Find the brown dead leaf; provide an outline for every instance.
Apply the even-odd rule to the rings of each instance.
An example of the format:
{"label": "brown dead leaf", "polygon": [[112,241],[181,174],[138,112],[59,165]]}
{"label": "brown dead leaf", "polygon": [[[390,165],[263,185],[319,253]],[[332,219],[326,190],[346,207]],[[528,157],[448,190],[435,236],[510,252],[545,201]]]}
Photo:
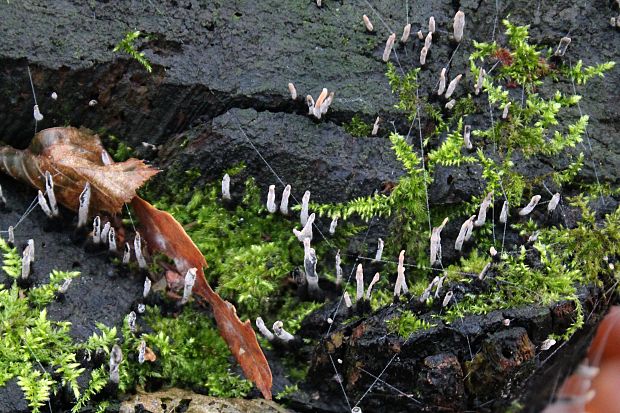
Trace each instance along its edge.
{"label": "brown dead leaf", "polygon": [[143,161],[133,158],[121,163],[104,164],[102,156],[109,156],[101,144],[99,137],[88,130],[69,127],[57,127],[43,130],[35,135],[29,147],[25,151],[6,146],[0,148],[0,169],[11,176],[45,192],[45,172],[49,171],[53,177],[56,198],[59,203],[76,212],[79,206],[78,198],[88,181],[91,186],[91,210],[118,213],[125,202],[129,202],[136,194],[136,190],[159,171],[146,165]]}
{"label": "brown dead leaf", "polygon": [[231,351],[239,363],[246,377],[254,383],[266,399],[271,399],[272,375],[266,359],[257,341],[255,333],[249,321],[242,322],[236,314],[236,310],[232,304],[224,300],[212,290],[205,278],[203,268],[207,267],[206,260],[180,224],[168,213],[157,209],[137,196],[132,201],[132,205],[142,227],[141,234],[147,241],[149,249],[160,251],[172,258],[179,273],[184,274],[191,268],[198,268],[198,275],[193,292],[203,298],[211,305],[220,333],[227,343]]}
{"label": "brown dead leaf", "polygon": [[147,361],[152,362],[156,361],[157,357],[153,350],[148,347],[145,348],[144,360]]}

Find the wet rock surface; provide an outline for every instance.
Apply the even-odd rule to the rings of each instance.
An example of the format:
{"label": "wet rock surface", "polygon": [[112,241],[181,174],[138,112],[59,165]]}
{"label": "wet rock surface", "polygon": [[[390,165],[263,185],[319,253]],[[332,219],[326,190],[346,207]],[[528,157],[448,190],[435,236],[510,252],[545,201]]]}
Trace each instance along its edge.
{"label": "wet rock surface", "polygon": [[[420,78],[420,94],[433,95],[440,70],[451,58],[450,77],[467,72],[473,39],[505,41],[500,19],[509,15],[513,23],[529,25],[533,41],[552,48],[569,32],[572,39],[566,61],[590,64],[619,59],[620,50],[619,32],[608,25],[613,8],[607,0],[587,2],[525,0],[520,2],[466,1],[409,1],[409,17],[401,1],[371,1],[340,2],[325,0],[321,9],[311,1],[247,1],[85,2],[64,0],[50,3],[43,1],[0,2],[0,138],[14,146],[25,148],[33,135],[32,96],[26,67],[30,67],[39,106],[45,117],[38,129],[66,124],[87,127],[114,135],[136,149],[145,141],[158,147],[150,160],[166,170],[200,170],[202,182],[222,177],[223,171],[243,160],[261,187],[277,183],[273,171],[286,183],[291,183],[297,198],[308,188],[316,201],[338,201],[374,192],[403,173],[385,138],[394,128],[407,135],[409,127],[394,108],[381,56],[389,32],[400,33],[408,17],[414,31],[426,28],[428,16],[434,15],[439,28]],[[393,412],[504,408],[511,395],[522,395],[529,412],[538,410],[553,390],[553,384],[580,360],[606,303],[598,289],[584,289],[582,296],[587,322],[568,344],[548,355],[535,348],[552,332],[560,332],[569,325],[574,309],[563,303],[553,308],[519,308],[464,319],[449,326],[442,324],[405,340],[387,333],[384,320],[397,310],[392,306],[351,325],[337,326],[323,340],[310,369],[310,386],[290,400],[299,411],[348,411],[340,383],[351,402],[364,398],[364,411],[382,411],[388,404]],[[46,220],[37,208],[15,231],[18,244],[34,237],[39,252],[34,274],[36,282],[43,281],[51,269],[76,269],[83,273],[72,285],[63,304],[55,303],[48,310],[51,318],[72,321],[75,338],[83,339],[92,333],[95,320],[117,325],[141,291],[141,278],[118,273],[103,254],[90,254],[70,243],[70,231],[45,231]],[[618,102],[620,90],[620,64],[603,79],[593,79],[582,93],[581,109],[590,115],[589,138],[581,149],[587,154],[582,176],[584,181],[619,183],[620,157]],[[432,204],[454,203],[481,192],[484,187],[479,168],[437,168],[429,196]],[[498,401],[476,393],[480,382],[503,389],[504,376],[466,366],[476,359],[513,361],[511,342],[524,363],[513,363],[509,374],[522,375]],[[36,195],[3,176],[0,180],[12,210],[0,215],[2,230],[15,223]],[[301,98],[308,94],[316,97],[324,86],[336,92],[334,103],[320,122],[309,118],[303,100],[291,101],[286,85],[293,81]],[[136,44],[154,66],[150,75],[136,62],[111,50],[126,33],[138,28],[149,37]],[[342,127],[356,113],[371,124],[378,114],[384,119],[378,138],[353,138]],[[418,66],[420,41],[397,46],[395,64],[405,70]],[[448,38],[456,8],[466,12],[465,41],[458,46]],[[21,391],[11,382],[0,396],[8,412],[24,409],[13,396]],[[324,318],[317,318],[318,327],[306,326],[317,338],[328,329]],[[465,77],[456,94],[465,97],[475,81]],[[370,15],[377,33],[366,33],[360,15]],[[445,231],[447,240],[458,231],[458,222],[450,222]],[[550,88],[571,92],[572,84],[544,84]],[[443,250],[446,262],[458,257],[450,247]],[[486,128],[487,117],[476,117],[470,121]],[[509,355],[492,352],[506,343]],[[393,357],[383,379],[375,379]],[[519,241],[518,235],[509,232],[507,241]],[[519,168],[535,172],[525,160]],[[417,146],[417,130],[408,138]],[[506,317],[512,320],[509,329],[501,323]],[[553,168],[547,160],[538,171]],[[430,125],[428,119],[422,119],[423,132]],[[335,377],[333,363],[341,373]]]}

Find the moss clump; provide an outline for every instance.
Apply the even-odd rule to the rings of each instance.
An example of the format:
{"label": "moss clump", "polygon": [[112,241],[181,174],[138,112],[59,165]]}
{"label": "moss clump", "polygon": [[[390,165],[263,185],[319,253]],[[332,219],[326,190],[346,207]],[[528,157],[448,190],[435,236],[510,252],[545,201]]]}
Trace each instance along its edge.
{"label": "moss clump", "polygon": [[386,320],[387,327],[389,332],[397,334],[402,338],[406,339],[416,331],[429,329],[434,326],[428,322],[419,318],[409,310],[404,310],[397,317]]}
{"label": "moss clump", "polygon": [[360,116],[356,114],[352,118],[350,123],[342,125],[346,132],[355,137],[365,137],[370,136],[372,130],[372,126],[364,122]]}
{"label": "moss clump", "polygon": [[[128,355],[121,364],[120,371],[121,380],[120,387],[122,391],[131,390],[137,386],[144,387],[161,380],[169,385],[204,389],[209,395],[223,397],[243,397],[251,390],[252,384],[231,371],[230,359],[231,353],[211,319],[191,308],[187,308],[176,318],[162,316],[157,308],[149,307],[144,318],[148,333],[131,332],[126,321],[123,328],[123,341],[121,346],[123,353]],[[138,364],[136,355],[142,339],[157,356],[157,361]]]}

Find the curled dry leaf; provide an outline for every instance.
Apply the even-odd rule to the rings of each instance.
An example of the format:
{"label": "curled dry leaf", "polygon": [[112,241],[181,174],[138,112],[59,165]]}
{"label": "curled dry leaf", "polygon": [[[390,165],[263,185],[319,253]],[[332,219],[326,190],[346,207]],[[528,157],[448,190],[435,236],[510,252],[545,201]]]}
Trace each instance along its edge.
{"label": "curled dry leaf", "polygon": [[191,268],[198,268],[196,283],[193,290],[195,294],[203,298],[211,305],[220,333],[227,343],[231,351],[239,363],[246,377],[254,383],[266,399],[271,399],[272,375],[266,359],[259,345],[254,331],[249,320],[242,322],[238,317],[234,306],[215,293],[206,281],[203,270],[207,265],[206,260],[180,224],[168,213],[157,209],[136,195],[131,203],[142,227],[141,233],[146,240],[150,249],[160,251],[173,259],[177,270],[180,274],[184,274]]}
{"label": "curled dry leaf", "polygon": [[78,198],[88,181],[91,186],[91,210],[112,213],[119,212],[125,202],[129,202],[136,194],[136,190],[159,171],[145,164],[142,160],[132,159],[123,162],[104,165],[102,156],[109,156],[101,144],[99,137],[88,130],[69,127],[57,127],[43,130],[35,135],[29,147],[23,151],[8,146],[0,147],[0,170],[19,180],[45,191],[45,172],[49,171],[53,177],[56,199],[70,210],[77,211],[79,204]]}

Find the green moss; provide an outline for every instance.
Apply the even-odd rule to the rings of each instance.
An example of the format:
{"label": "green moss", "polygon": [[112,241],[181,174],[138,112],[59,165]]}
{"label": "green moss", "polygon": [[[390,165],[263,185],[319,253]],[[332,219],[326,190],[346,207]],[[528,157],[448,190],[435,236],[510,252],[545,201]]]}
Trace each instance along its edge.
{"label": "green moss", "polygon": [[352,118],[350,123],[342,125],[346,132],[355,137],[365,137],[370,136],[372,130],[372,126],[364,122],[360,116],[356,114]]}
{"label": "green moss", "polygon": [[145,56],[144,52],[139,52],[135,44],[141,35],[141,31],[134,31],[126,33],[125,37],[114,47],[113,52],[122,52],[127,54],[133,58],[145,68],[147,72],[152,73],[152,67],[149,61]]}
{"label": "green moss", "polygon": [[210,395],[221,397],[244,397],[252,387],[251,383],[230,371],[231,367],[230,362],[231,354],[226,344],[220,335],[212,320],[191,308],[187,308],[176,318],[162,316],[157,308],[149,307],[144,318],[150,332],[143,334],[130,332],[127,322],[124,323],[122,349],[125,355],[136,355],[141,341],[145,341],[147,346],[157,354],[157,361],[139,364],[135,356],[124,357],[120,370],[121,381],[120,386],[121,391],[131,390],[137,386],[148,386],[152,379],[162,380],[169,385],[203,389]]}
{"label": "green moss", "polygon": [[[9,290],[0,285],[0,328],[2,332],[2,340],[0,344],[0,386],[4,386],[9,380],[16,378],[32,411],[37,412],[49,401],[52,394],[57,392],[63,385],[71,389],[76,398],[80,396],[80,389],[76,380],[85,371],[76,360],[76,354],[80,347],[69,337],[70,323],[48,320],[45,306],[52,301],[64,279],[75,277],[78,273],[54,271],[50,284],[42,285],[28,291],[21,291],[14,281]],[[19,266],[4,261],[5,270],[11,267],[7,273],[21,271]],[[3,244],[2,249],[7,253]]]}
{"label": "green moss", "polygon": [[409,309],[401,312],[399,316],[386,320],[387,327],[389,332],[394,333],[405,339],[415,332],[421,330],[426,330],[435,327],[428,322],[417,318]]}

